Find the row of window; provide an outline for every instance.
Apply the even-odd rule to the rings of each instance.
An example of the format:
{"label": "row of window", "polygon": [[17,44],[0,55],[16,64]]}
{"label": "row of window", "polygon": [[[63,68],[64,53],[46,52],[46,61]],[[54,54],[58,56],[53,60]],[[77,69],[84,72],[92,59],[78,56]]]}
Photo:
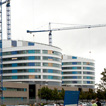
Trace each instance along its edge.
{"label": "row of window", "polygon": [[[14,69],[12,70],[3,70],[3,73],[33,73],[31,72],[36,73],[41,73],[41,69],[17,69],[19,70]],[[48,69],[43,69],[43,73],[57,73],[61,74],[61,71],[60,70]]]}
{"label": "row of window", "polygon": [[9,88],[3,87],[3,90],[6,91],[27,91],[27,89],[25,88]]}
{"label": "row of window", "polygon": [[[63,75],[68,74],[82,74],[82,72],[80,71],[73,71],[71,72],[62,72],[62,74],[65,74]],[[83,74],[95,75],[94,74],[94,72],[83,72]]]}
{"label": "row of window", "polygon": [[[62,84],[81,84],[82,82],[80,81],[62,81]],[[96,82],[92,81],[84,81],[83,80],[83,84],[94,84]]]}
{"label": "row of window", "polygon": [[[62,67],[62,70],[77,70],[81,69],[81,67]],[[94,67],[83,67],[83,70],[94,70]]]}
{"label": "row of window", "polygon": [[[41,60],[41,57],[39,56],[28,56],[24,57],[17,57],[7,58],[3,58],[3,61],[9,61],[22,60]],[[57,61],[61,61],[61,59],[54,57],[43,56],[43,60],[50,60]]]}
{"label": "row of window", "polygon": [[[22,54],[31,54],[29,53],[34,54],[40,54],[41,52],[41,50],[23,50],[19,51],[13,51],[7,52],[3,52],[3,56],[7,55],[11,55]],[[42,50],[42,53],[45,54],[51,54],[61,56],[61,53],[56,51],[48,50]]]}
{"label": "row of window", "polygon": [[[63,76],[62,79],[82,79],[82,76]],[[93,79],[94,80],[96,78],[89,76],[83,76],[83,79]]]}
{"label": "row of window", "polygon": [[[33,42],[23,42],[22,41],[23,45],[30,46],[34,46],[35,43]],[[13,47],[17,47],[17,41],[11,41],[11,46]],[[24,45],[24,43],[25,43],[25,44]]]}
{"label": "row of window", "polygon": [[[3,76],[4,81],[5,80],[10,79],[41,79],[41,76],[39,75],[31,75],[27,76],[28,75],[24,76]],[[53,76],[47,75],[43,75],[43,79],[48,79],[61,80],[61,77],[59,76]]]}
{"label": "row of window", "polygon": [[27,97],[4,97],[1,99],[6,100],[27,100]]}
{"label": "row of window", "polygon": [[43,66],[56,67],[62,68],[61,67],[61,65],[60,64],[52,63],[43,63]]}
{"label": "row of window", "polygon": [[90,65],[94,66],[94,63],[90,62],[81,62],[83,63],[79,62],[63,62],[62,65]]}
{"label": "row of window", "polygon": [[[24,66],[41,66],[41,63],[39,62],[32,62],[30,63],[17,63],[7,64],[3,64],[3,68],[7,67],[11,67]],[[43,63],[43,66],[54,67],[62,68],[61,67],[61,65],[60,64],[52,63]]]}

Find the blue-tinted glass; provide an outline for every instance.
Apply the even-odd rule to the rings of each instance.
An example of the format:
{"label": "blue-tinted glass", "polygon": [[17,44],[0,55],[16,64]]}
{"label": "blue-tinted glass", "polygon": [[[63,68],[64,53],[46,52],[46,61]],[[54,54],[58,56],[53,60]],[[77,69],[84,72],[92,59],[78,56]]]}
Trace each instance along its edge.
{"label": "blue-tinted glass", "polygon": [[3,87],[3,91],[6,91],[6,89],[7,88]]}
{"label": "blue-tinted glass", "polygon": [[28,50],[28,53],[35,53],[35,50]]}
{"label": "blue-tinted glass", "polygon": [[25,91],[28,89],[24,88],[24,92]]}
{"label": "blue-tinted glass", "polygon": [[76,65],[78,63],[76,62],[72,62],[72,65]]}
{"label": "blue-tinted glass", "polygon": [[53,79],[53,76],[48,76],[48,79]]}
{"label": "blue-tinted glass", "polygon": [[77,59],[77,57],[73,56],[72,55],[72,59]]}
{"label": "blue-tinted glass", "polygon": [[72,76],[73,79],[77,79],[77,76]]}
{"label": "blue-tinted glass", "polygon": [[0,52],[0,56],[2,56],[2,52]]}
{"label": "blue-tinted glass", "polygon": [[77,67],[72,67],[72,69],[77,69]]}
{"label": "blue-tinted glass", "polygon": [[87,72],[87,74],[90,74],[90,72]]}
{"label": "blue-tinted glass", "polygon": [[48,73],[53,73],[53,70],[52,69],[48,69]]}
{"label": "blue-tinted glass", "polygon": [[17,46],[17,41],[12,41],[12,46],[15,47]]}
{"label": "blue-tinted glass", "polygon": [[78,73],[73,71],[72,74],[76,74]]}
{"label": "blue-tinted glass", "polygon": [[53,59],[53,57],[48,57],[48,59]]}
{"label": "blue-tinted glass", "polygon": [[11,54],[17,54],[17,51],[12,51]]}
{"label": "blue-tinted glass", "polygon": [[77,81],[73,81],[73,83],[77,83]]}
{"label": "blue-tinted glass", "polygon": [[2,41],[0,39],[0,48],[2,48]]}
{"label": "blue-tinted glass", "polygon": [[35,69],[30,69],[27,71],[31,72],[35,72]]}
{"label": "blue-tinted glass", "polygon": [[35,63],[28,63],[28,66],[35,66]]}
{"label": "blue-tinted glass", "polygon": [[28,46],[34,46],[34,43],[30,42],[28,42]]}
{"label": "blue-tinted glass", "polygon": [[87,77],[87,79],[90,79],[90,77]]}
{"label": "blue-tinted glass", "polygon": [[87,84],[90,84],[90,81],[87,81]]}
{"label": "blue-tinted glass", "polygon": [[17,67],[17,63],[13,63],[12,66],[13,67]]}
{"label": "blue-tinted glass", "polygon": [[17,70],[12,70],[12,73],[17,73]]}
{"label": "blue-tinted glass", "polygon": [[87,70],[90,70],[90,67],[87,67]]}
{"label": "blue-tinted glass", "polygon": [[12,79],[17,79],[17,76],[12,76]]}
{"label": "blue-tinted glass", "polygon": [[4,98],[6,97],[1,97],[2,100],[6,99]]}
{"label": "blue-tinted glass", "polygon": [[35,56],[30,56],[29,55],[28,60],[35,60]]}

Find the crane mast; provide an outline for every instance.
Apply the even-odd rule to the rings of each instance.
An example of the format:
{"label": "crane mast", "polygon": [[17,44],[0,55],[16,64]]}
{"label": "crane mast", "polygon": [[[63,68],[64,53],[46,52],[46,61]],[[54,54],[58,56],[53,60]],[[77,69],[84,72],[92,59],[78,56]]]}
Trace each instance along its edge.
{"label": "crane mast", "polygon": [[4,104],[3,103],[3,70],[2,57],[2,36],[3,38],[2,33],[2,5],[6,3],[6,7],[7,21],[7,39],[10,40],[11,38],[11,23],[10,10],[10,0],[5,0],[3,3],[2,0],[0,0],[0,105]]}
{"label": "crane mast", "polygon": [[102,24],[90,25],[85,25],[75,26],[69,27],[57,28],[51,29],[50,24],[49,22],[49,30],[37,30],[33,31],[27,30],[27,33],[31,33],[44,32],[49,32],[49,45],[52,45],[52,31],[56,31],[69,30],[79,29],[92,28],[102,27],[106,27],[106,24]]}
{"label": "crane mast", "polygon": [[11,13],[10,4],[10,0],[8,0],[6,5],[6,9],[7,19],[7,40],[11,40]]}
{"label": "crane mast", "polygon": [[2,72],[3,72],[2,69],[2,0],[0,0],[0,105],[4,104],[3,103],[3,99],[2,101],[3,95],[3,85]]}

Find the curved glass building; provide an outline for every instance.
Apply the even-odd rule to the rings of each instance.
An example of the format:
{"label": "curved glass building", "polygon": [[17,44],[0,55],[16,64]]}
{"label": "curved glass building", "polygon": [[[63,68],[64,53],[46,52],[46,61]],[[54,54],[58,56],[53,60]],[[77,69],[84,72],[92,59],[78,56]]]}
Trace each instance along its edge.
{"label": "curved glass building", "polygon": [[90,59],[83,58],[74,56],[63,55],[62,64],[62,85],[67,86],[75,86],[80,88],[84,87],[85,88],[94,88],[95,84],[95,69],[94,60]]}
{"label": "curved glass building", "polygon": [[3,40],[3,81],[16,82],[27,83],[32,84],[51,85],[55,85],[62,86],[60,85],[67,86],[74,86],[80,88],[80,87],[87,88],[94,88],[95,80],[95,67],[94,60],[90,59],[83,58],[74,56],[62,55],[61,51],[63,51],[61,49],[57,47],[39,43],[26,41],[19,41],[7,40]]}
{"label": "curved glass building", "polygon": [[44,44],[32,42],[26,41],[17,41],[7,40],[3,40],[3,81],[16,82],[21,82],[33,84],[39,84],[56,85],[61,85],[61,49],[57,47]]}

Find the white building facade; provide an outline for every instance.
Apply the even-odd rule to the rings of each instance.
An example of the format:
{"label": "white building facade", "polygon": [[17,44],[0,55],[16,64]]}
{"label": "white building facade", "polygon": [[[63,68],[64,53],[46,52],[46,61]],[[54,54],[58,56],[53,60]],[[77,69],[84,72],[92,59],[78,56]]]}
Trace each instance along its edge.
{"label": "white building facade", "polygon": [[50,45],[33,42],[25,41],[5,40],[3,40],[3,81],[16,82],[27,83],[32,84],[51,85],[59,86],[63,85],[64,86],[74,86],[80,88],[82,87],[87,88],[94,88],[95,80],[95,67],[94,60],[79,57],[64,55],[62,55],[62,51],[60,48],[53,46]]}
{"label": "white building facade", "polygon": [[62,64],[62,85],[65,86],[74,86],[80,88],[84,87],[85,88],[94,88],[95,84],[95,67],[94,60],[90,59],[83,58],[74,56],[63,55]]}
{"label": "white building facade", "polygon": [[44,44],[32,42],[26,41],[17,41],[7,40],[3,40],[3,81],[21,82],[33,84],[42,84],[53,85],[57,85],[61,86],[61,53],[61,49],[57,47]]}

